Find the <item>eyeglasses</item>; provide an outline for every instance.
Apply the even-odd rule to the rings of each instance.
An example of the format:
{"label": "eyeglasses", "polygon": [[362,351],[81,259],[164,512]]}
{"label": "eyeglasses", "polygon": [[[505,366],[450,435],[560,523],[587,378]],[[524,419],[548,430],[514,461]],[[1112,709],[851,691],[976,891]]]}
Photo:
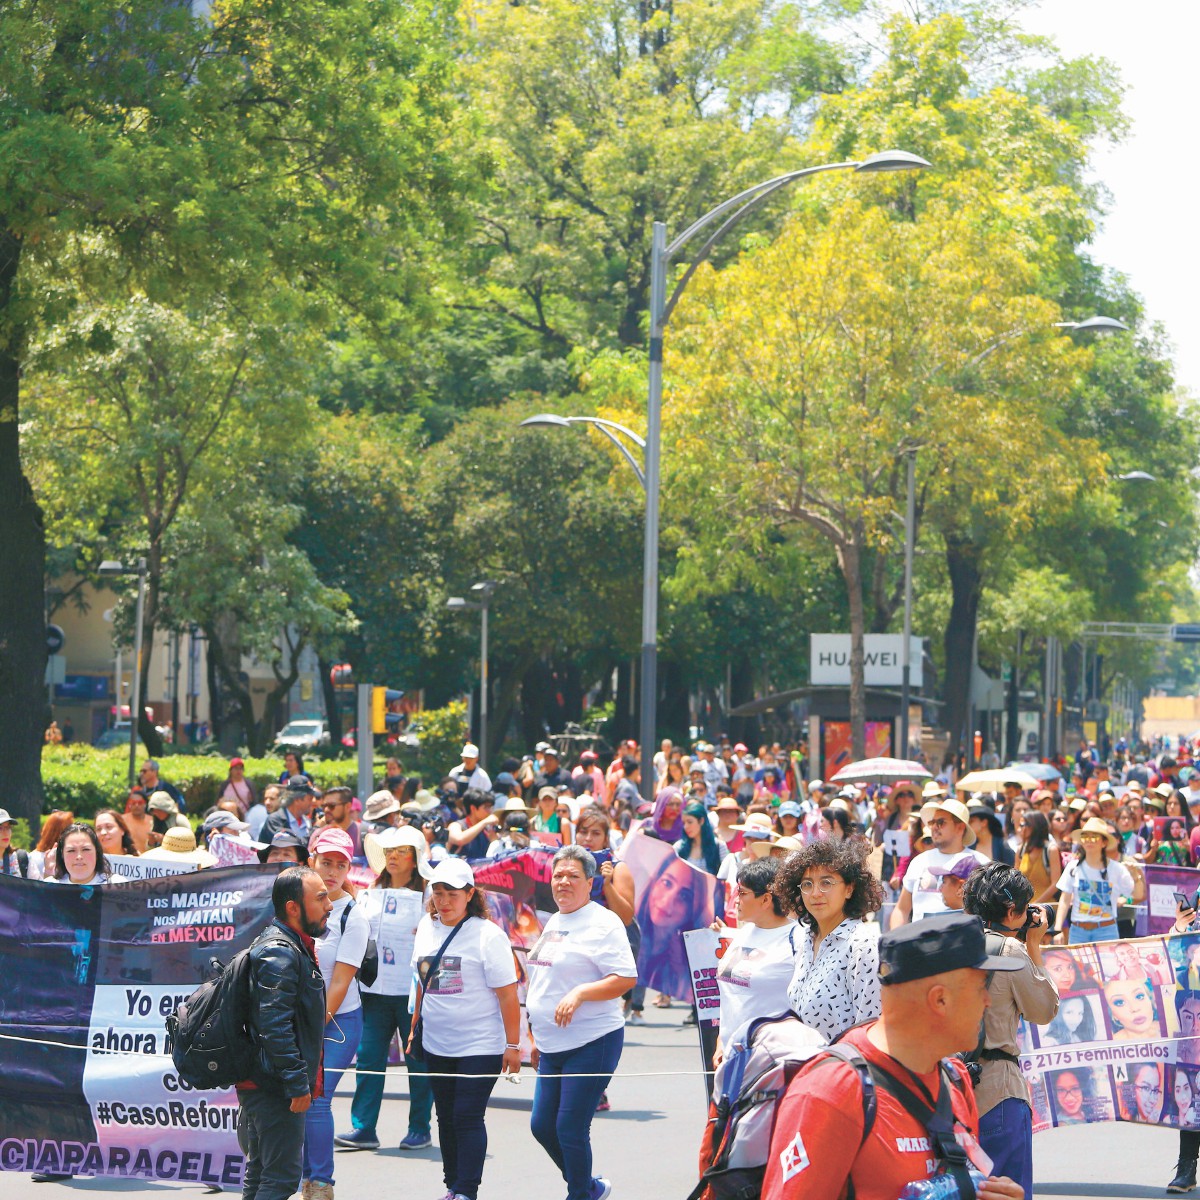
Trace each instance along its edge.
{"label": "eyeglasses", "polygon": [[1064,1098],[1074,1095],[1082,1096],[1082,1088],[1077,1084],[1073,1085],[1056,1086],[1056,1093],[1059,1097]]}
{"label": "eyeglasses", "polygon": [[1162,1094],[1162,1087],[1152,1084],[1136,1084],[1135,1089],[1149,1098],[1159,1098]]}
{"label": "eyeglasses", "polygon": [[800,887],[801,892],[807,894],[811,893],[816,890],[822,893],[826,893],[831,891],[837,882],[845,882],[836,879],[830,876],[827,876],[815,881],[810,879],[806,879],[801,882]]}
{"label": "eyeglasses", "polygon": [[1097,842],[1105,840],[1102,835],[1096,834],[1081,834],[1080,840],[1084,842]]}

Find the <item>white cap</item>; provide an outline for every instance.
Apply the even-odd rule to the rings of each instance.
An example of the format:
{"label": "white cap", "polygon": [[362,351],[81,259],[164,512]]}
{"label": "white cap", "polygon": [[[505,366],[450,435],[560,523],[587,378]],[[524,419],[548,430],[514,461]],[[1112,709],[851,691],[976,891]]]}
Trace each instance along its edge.
{"label": "white cap", "polygon": [[440,862],[427,876],[430,886],[440,884],[455,888],[463,889],[474,885],[474,878],[472,869],[467,861],[458,857],[448,857]]}
{"label": "white cap", "polygon": [[463,746],[461,753],[461,758],[466,759],[478,759],[479,755],[478,747],[471,743],[468,743]]}
{"label": "white cap", "polygon": [[7,810],[0,808],[0,825],[14,822],[14,818],[9,814]]}

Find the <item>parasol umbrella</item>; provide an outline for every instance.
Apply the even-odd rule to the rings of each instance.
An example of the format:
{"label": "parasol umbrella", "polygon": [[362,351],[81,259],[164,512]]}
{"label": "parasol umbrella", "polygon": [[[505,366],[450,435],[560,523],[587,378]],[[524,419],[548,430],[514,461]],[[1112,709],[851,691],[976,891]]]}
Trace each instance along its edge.
{"label": "parasol umbrella", "polygon": [[1056,768],[1049,764],[1032,762],[1009,763],[1009,766],[1025,772],[1039,782],[1043,783],[1061,779],[1061,774]]}
{"label": "parasol umbrella", "polygon": [[831,783],[857,783],[890,784],[902,781],[920,781],[932,778],[931,773],[918,762],[885,757],[877,757],[848,764],[832,776]]}
{"label": "parasol umbrella", "polygon": [[1013,782],[1025,790],[1036,789],[1039,785],[1039,780],[1021,768],[1012,767],[975,771],[963,776],[955,785],[956,790],[975,791],[994,791],[1000,788],[1004,783]]}

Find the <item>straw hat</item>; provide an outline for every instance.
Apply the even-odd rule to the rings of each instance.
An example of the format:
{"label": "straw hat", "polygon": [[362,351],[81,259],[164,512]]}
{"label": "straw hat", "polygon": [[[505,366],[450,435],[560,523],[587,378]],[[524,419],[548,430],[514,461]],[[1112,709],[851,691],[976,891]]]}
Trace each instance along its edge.
{"label": "straw hat", "polygon": [[974,845],[977,839],[969,824],[970,813],[966,805],[957,799],[946,798],[925,803],[920,811],[921,821],[927,825],[936,812],[943,812],[960,821],[966,828],[964,839],[964,846]]}
{"label": "straw hat", "polygon": [[369,822],[376,822],[381,821],[383,817],[400,812],[401,807],[399,802],[391,792],[386,790],[381,790],[374,793],[368,798],[363,815],[365,820]]}
{"label": "straw hat", "polygon": [[160,860],[193,862],[200,868],[209,868],[217,865],[218,860],[206,849],[197,847],[195,836],[190,826],[177,826],[166,831],[158,848],[147,851],[142,857]]}
{"label": "straw hat", "polygon": [[935,780],[929,780],[924,784],[921,795],[923,799],[927,800],[934,799],[947,795],[947,789],[941,784]]}
{"label": "straw hat", "polygon": [[1116,851],[1119,844],[1117,837],[1113,834],[1107,822],[1097,817],[1092,817],[1081,828],[1072,832],[1070,839],[1073,843],[1080,843],[1084,834],[1100,834],[1105,838],[1109,851]]}
{"label": "straw hat", "polygon": [[764,813],[755,812],[747,815],[742,823],[730,825],[731,829],[747,832],[772,839],[777,836],[769,816]]}
{"label": "straw hat", "polygon": [[363,838],[363,851],[371,869],[377,876],[384,870],[386,863],[386,852],[391,849],[407,846],[414,851],[418,873],[427,879],[429,868],[426,862],[428,847],[424,834],[411,826],[389,827],[378,833],[367,833]]}

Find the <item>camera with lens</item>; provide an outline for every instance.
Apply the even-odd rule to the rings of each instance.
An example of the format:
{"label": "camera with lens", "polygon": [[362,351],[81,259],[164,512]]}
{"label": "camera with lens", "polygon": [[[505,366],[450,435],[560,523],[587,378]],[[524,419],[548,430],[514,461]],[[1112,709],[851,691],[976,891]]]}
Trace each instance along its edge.
{"label": "camera with lens", "polygon": [[1046,928],[1045,937],[1049,939],[1056,931],[1053,925],[1053,910],[1048,906],[1043,905],[1029,904],[1027,908],[1025,923],[1018,932],[1017,936],[1022,942],[1026,941],[1030,930],[1034,926],[1036,915],[1040,913]]}

